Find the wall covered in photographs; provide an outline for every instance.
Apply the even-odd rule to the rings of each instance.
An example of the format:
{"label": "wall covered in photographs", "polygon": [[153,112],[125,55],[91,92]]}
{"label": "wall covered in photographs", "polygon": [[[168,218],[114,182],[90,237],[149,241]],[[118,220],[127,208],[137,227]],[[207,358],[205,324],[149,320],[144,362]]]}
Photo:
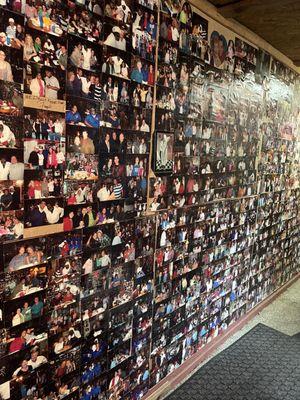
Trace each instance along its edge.
{"label": "wall covered in photographs", "polygon": [[154,386],[299,271],[299,226],[300,96],[298,76],[270,55],[207,18],[185,1],[134,0],[0,0],[0,378],[0,399],[87,400],[141,399]]}

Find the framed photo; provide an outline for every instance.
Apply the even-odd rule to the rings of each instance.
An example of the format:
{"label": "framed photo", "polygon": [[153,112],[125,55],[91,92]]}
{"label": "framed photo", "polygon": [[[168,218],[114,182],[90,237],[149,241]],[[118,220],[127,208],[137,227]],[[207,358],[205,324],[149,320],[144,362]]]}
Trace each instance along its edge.
{"label": "framed photo", "polygon": [[174,134],[172,133],[162,132],[158,131],[155,135],[154,163],[154,170],[156,174],[172,173],[173,169],[174,159]]}

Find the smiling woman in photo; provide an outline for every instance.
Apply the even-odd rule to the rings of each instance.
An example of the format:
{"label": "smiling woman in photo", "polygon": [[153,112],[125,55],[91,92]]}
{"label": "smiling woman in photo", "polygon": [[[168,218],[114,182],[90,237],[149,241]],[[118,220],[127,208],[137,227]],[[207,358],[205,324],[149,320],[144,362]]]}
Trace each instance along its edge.
{"label": "smiling woman in photo", "polygon": [[4,51],[2,50],[0,50],[0,79],[10,82],[13,82],[13,78],[12,69],[10,63],[6,61],[6,55]]}

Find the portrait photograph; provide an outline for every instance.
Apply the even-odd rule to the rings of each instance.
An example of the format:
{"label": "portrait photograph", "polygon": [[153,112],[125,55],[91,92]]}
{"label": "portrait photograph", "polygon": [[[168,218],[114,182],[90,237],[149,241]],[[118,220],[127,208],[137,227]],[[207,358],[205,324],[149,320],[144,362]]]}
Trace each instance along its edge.
{"label": "portrait photograph", "polygon": [[173,154],[174,138],[174,134],[170,133],[162,132],[156,132],[155,139],[155,165],[154,165],[156,173],[169,173],[173,171],[174,158]]}

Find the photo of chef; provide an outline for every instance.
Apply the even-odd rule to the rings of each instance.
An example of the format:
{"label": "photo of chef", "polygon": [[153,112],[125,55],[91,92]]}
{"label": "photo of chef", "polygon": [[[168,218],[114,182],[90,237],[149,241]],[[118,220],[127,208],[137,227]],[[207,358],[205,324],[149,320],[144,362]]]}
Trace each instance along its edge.
{"label": "photo of chef", "polygon": [[170,172],[173,170],[173,166],[174,160],[173,155],[174,135],[170,133],[164,133],[156,132],[156,147],[155,168],[156,172]]}

